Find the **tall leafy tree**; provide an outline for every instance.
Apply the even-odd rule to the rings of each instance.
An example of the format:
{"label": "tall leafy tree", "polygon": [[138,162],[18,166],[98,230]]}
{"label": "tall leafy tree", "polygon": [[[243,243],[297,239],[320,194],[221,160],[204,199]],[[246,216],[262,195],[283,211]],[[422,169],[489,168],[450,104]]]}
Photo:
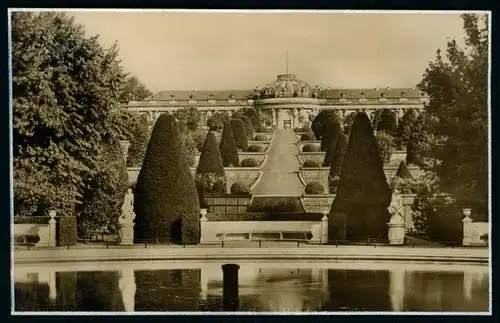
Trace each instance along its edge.
{"label": "tall leafy tree", "polygon": [[418,116],[417,112],[413,109],[408,109],[403,116],[399,122],[397,130],[395,134],[395,143],[399,149],[406,148],[412,132],[412,128],[414,123],[415,123]]}
{"label": "tall leafy tree", "polygon": [[337,114],[334,110],[324,109],[316,116],[311,125],[312,130],[316,138],[321,140],[321,151],[326,151],[331,144],[336,142],[338,138],[342,131],[339,120]]}
{"label": "tall leafy tree", "polygon": [[460,207],[470,207],[485,215],[488,210],[488,47],[488,24],[486,15],[468,14],[462,14],[465,37],[465,48],[460,48],[455,39],[447,42],[446,59],[438,49],[436,60],[429,65],[418,87],[429,95],[429,103],[424,107],[429,116],[425,126],[426,136],[431,139],[434,148],[423,152],[422,155],[435,160],[428,168],[436,173],[439,179],[439,185],[443,191],[452,194]]}
{"label": "tall leafy tree", "polygon": [[135,192],[136,197],[134,206],[136,215],[134,230],[136,242],[158,238],[164,240],[176,242],[180,241],[187,242],[196,240],[198,236],[198,221],[199,203],[194,180],[186,162],[184,148],[176,121],[172,115],[162,114],[158,119],[153,130],[150,143],[140,172],[137,181]]}
{"label": "tall leafy tree", "polygon": [[348,135],[350,131],[355,118],[357,114],[356,112],[351,112],[351,113],[344,117],[343,121],[342,122],[342,128],[344,133]]}
{"label": "tall leafy tree", "polygon": [[179,121],[183,121],[187,126],[190,131],[194,131],[198,129],[199,123],[201,116],[199,111],[194,107],[187,107],[180,109],[176,110],[174,114],[177,120]]}
{"label": "tall leafy tree", "polygon": [[146,121],[138,116],[133,116],[134,123],[133,121],[130,131],[131,132],[130,141],[130,146],[128,152],[127,166],[133,167],[137,167],[141,166],[149,143],[150,135],[150,130]]}
{"label": "tall leafy tree", "polygon": [[391,198],[391,190],[386,180],[380,155],[379,146],[373,132],[370,121],[366,113],[358,113],[352,127],[347,148],[345,155],[336,196],[331,208],[331,213],[344,213],[347,217],[347,236],[352,239],[371,237],[387,238],[387,222],[389,218],[388,208]]}
{"label": "tall leafy tree", "polygon": [[392,136],[394,135],[397,130],[397,117],[395,112],[389,109],[383,109],[380,115],[380,118],[377,123],[376,126],[377,131],[384,132]]}
{"label": "tall leafy tree", "polygon": [[[97,37],[87,37],[82,26],[75,24],[73,19],[62,13],[44,12],[39,13],[17,12],[12,14],[12,59],[14,187],[14,197],[15,215],[43,215],[49,209],[56,209],[65,215],[77,215],[89,209],[82,207],[82,202],[97,177],[102,176],[102,156],[111,153],[105,146],[120,136],[120,124],[117,111],[125,77],[117,57],[118,50],[116,45],[106,50],[99,43]],[[117,188],[108,192],[117,196],[124,193]]]}
{"label": "tall leafy tree", "polygon": [[120,102],[124,103],[128,103],[130,101],[140,101],[152,96],[152,93],[148,90],[146,86],[142,84],[136,76],[129,75],[126,79],[123,90],[119,98]]}

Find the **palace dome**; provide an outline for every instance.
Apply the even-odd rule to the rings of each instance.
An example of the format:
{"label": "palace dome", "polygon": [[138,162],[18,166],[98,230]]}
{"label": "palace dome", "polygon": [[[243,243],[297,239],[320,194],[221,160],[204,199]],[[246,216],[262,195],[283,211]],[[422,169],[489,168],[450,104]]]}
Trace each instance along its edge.
{"label": "palace dome", "polygon": [[310,98],[315,97],[315,89],[311,88],[308,84],[296,78],[295,74],[281,74],[283,75],[278,75],[277,80],[264,86],[259,92],[259,99],[274,98],[279,98],[281,97],[286,98],[297,97],[306,98]]}

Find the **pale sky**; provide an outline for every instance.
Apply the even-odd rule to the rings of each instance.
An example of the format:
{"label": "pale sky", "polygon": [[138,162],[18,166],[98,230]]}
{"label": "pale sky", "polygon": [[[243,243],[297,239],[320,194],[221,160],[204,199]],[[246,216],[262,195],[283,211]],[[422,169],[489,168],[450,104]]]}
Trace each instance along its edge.
{"label": "pale sky", "polygon": [[288,48],[289,72],[313,86],[318,85],[335,88],[413,87],[420,81],[428,63],[434,59],[438,48],[445,49],[447,38],[455,38],[461,42],[463,37],[462,22],[458,13],[407,14],[339,13],[266,13],[140,12],[74,12],[76,22],[85,25],[88,35],[99,34],[101,43],[106,47],[118,40],[123,65],[126,71],[135,75],[153,92],[172,90],[208,90],[251,89],[257,86],[262,87],[276,79],[276,75],[285,73],[285,53]]}

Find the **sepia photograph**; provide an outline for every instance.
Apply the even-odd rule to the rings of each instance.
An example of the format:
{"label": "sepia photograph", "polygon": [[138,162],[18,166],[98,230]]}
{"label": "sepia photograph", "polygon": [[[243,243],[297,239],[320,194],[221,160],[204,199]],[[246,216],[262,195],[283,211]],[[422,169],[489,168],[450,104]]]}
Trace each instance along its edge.
{"label": "sepia photograph", "polygon": [[371,315],[492,315],[491,276],[491,11],[221,10],[43,9],[10,8],[8,15],[10,109],[11,223],[11,314],[16,315],[246,315]]}

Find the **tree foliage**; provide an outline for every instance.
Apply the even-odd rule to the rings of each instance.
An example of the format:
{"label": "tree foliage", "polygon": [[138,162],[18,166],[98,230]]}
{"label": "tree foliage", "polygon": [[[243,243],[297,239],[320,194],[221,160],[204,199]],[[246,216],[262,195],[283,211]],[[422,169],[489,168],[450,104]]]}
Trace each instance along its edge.
{"label": "tree foliage", "polygon": [[349,140],[347,136],[345,134],[341,134],[336,144],[333,159],[331,163],[329,175],[329,178],[333,179],[339,176],[340,176],[342,168],[344,158],[347,148]]}
{"label": "tree foliage", "polygon": [[224,168],[221,155],[217,141],[213,132],[209,132],[206,136],[197,169],[197,173],[212,173],[216,174],[220,176],[224,176]]}
{"label": "tree foliage", "polygon": [[397,117],[395,112],[390,109],[383,109],[380,115],[380,119],[378,120],[376,129],[380,132],[384,132],[392,136],[396,133],[397,129]]}
{"label": "tree foliage", "polygon": [[384,132],[380,132],[374,137],[376,137],[378,145],[379,145],[380,157],[383,163],[388,163],[390,159],[392,153],[394,149],[394,141],[392,136],[391,135]]}
{"label": "tree foliage", "polygon": [[181,121],[185,123],[190,131],[194,131],[198,129],[199,123],[201,116],[199,111],[194,107],[184,107],[186,108],[179,109],[175,111],[174,115],[178,121]]}
{"label": "tree foliage", "polygon": [[207,120],[207,126],[209,130],[209,131],[213,131],[222,132],[224,122],[228,121],[229,119],[227,112],[219,111],[217,112],[212,114]]}
{"label": "tree foliage", "polygon": [[387,222],[389,218],[388,208],[391,198],[391,192],[384,173],[382,161],[380,157],[379,147],[373,132],[369,118],[365,113],[358,113],[352,127],[346,153],[344,159],[336,196],[331,209],[331,213],[343,213],[347,215],[347,237],[352,238],[363,238],[370,237],[387,238]]}
{"label": "tree foliage", "polygon": [[395,134],[395,143],[399,149],[404,149],[407,145],[409,140],[412,133],[412,128],[418,117],[417,112],[413,109],[408,109],[403,116],[399,122],[397,130]]}
{"label": "tree foliage", "polygon": [[[103,174],[103,159],[111,158],[115,151],[107,146],[126,134],[122,127],[126,120],[118,112],[120,96],[123,92],[125,76],[120,65],[116,43],[109,49],[102,48],[97,37],[87,37],[82,26],[75,24],[73,19],[62,13],[44,12],[39,13],[25,12],[12,13],[12,60],[14,189],[15,215],[43,215],[50,209],[55,209],[65,215],[81,215],[91,207],[81,202],[92,193],[94,183],[99,182],[101,177],[110,181],[109,186],[102,187],[104,194],[91,211],[94,215],[103,215],[99,205],[112,205],[123,193],[118,186],[120,176],[119,167],[114,170],[107,167]],[[97,219],[98,224],[108,220],[107,219]]]}
{"label": "tree foliage", "polygon": [[311,125],[311,128],[316,138],[321,140],[321,151],[326,151],[328,147],[332,142],[336,142],[341,132],[342,132],[339,120],[337,114],[334,110],[324,109],[316,116]]}
{"label": "tree foliage", "polygon": [[414,155],[420,155],[435,161],[425,166],[436,173],[439,179],[439,185],[443,191],[452,194],[460,206],[472,208],[481,213],[486,213],[488,209],[488,24],[486,15],[480,16],[476,14],[462,14],[465,33],[465,48],[460,48],[454,39],[447,42],[446,59],[438,49],[436,60],[429,65],[419,86],[420,89],[429,95],[429,103],[424,107],[428,115],[424,128],[425,134],[433,149],[421,150],[415,149]]}
{"label": "tree foliage", "polygon": [[134,121],[131,126],[130,146],[128,152],[127,166],[132,167],[137,167],[141,166],[149,143],[150,135],[150,130],[147,122],[143,119],[136,115],[132,116]]}
{"label": "tree foliage", "polygon": [[152,93],[148,90],[146,86],[141,83],[136,76],[129,75],[126,79],[123,90],[119,98],[119,101],[126,104],[130,101],[140,101],[152,96]]}
{"label": "tree foliage", "polygon": [[247,137],[245,128],[242,119],[238,118],[232,118],[230,122],[230,125],[232,130],[236,145],[237,148],[243,150],[243,151],[247,149],[248,145]]}
{"label": "tree foliage", "polygon": [[176,121],[172,115],[162,114],[158,119],[153,130],[150,143],[135,188],[135,209],[136,215],[134,231],[134,241],[152,240],[156,238],[173,241],[183,241],[194,240],[198,238],[198,221],[199,203],[194,182],[185,158],[185,153]]}
{"label": "tree foliage", "polygon": [[351,113],[344,117],[344,118],[342,122],[342,127],[344,134],[349,134],[353,123],[354,123],[354,120],[357,114],[356,112],[351,112]]}
{"label": "tree foliage", "polygon": [[219,147],[221,154],[224,167],[239,167],[239,158],[237,149],[235,141],[231,127],[229,122],[224,122],[223,131]]}

